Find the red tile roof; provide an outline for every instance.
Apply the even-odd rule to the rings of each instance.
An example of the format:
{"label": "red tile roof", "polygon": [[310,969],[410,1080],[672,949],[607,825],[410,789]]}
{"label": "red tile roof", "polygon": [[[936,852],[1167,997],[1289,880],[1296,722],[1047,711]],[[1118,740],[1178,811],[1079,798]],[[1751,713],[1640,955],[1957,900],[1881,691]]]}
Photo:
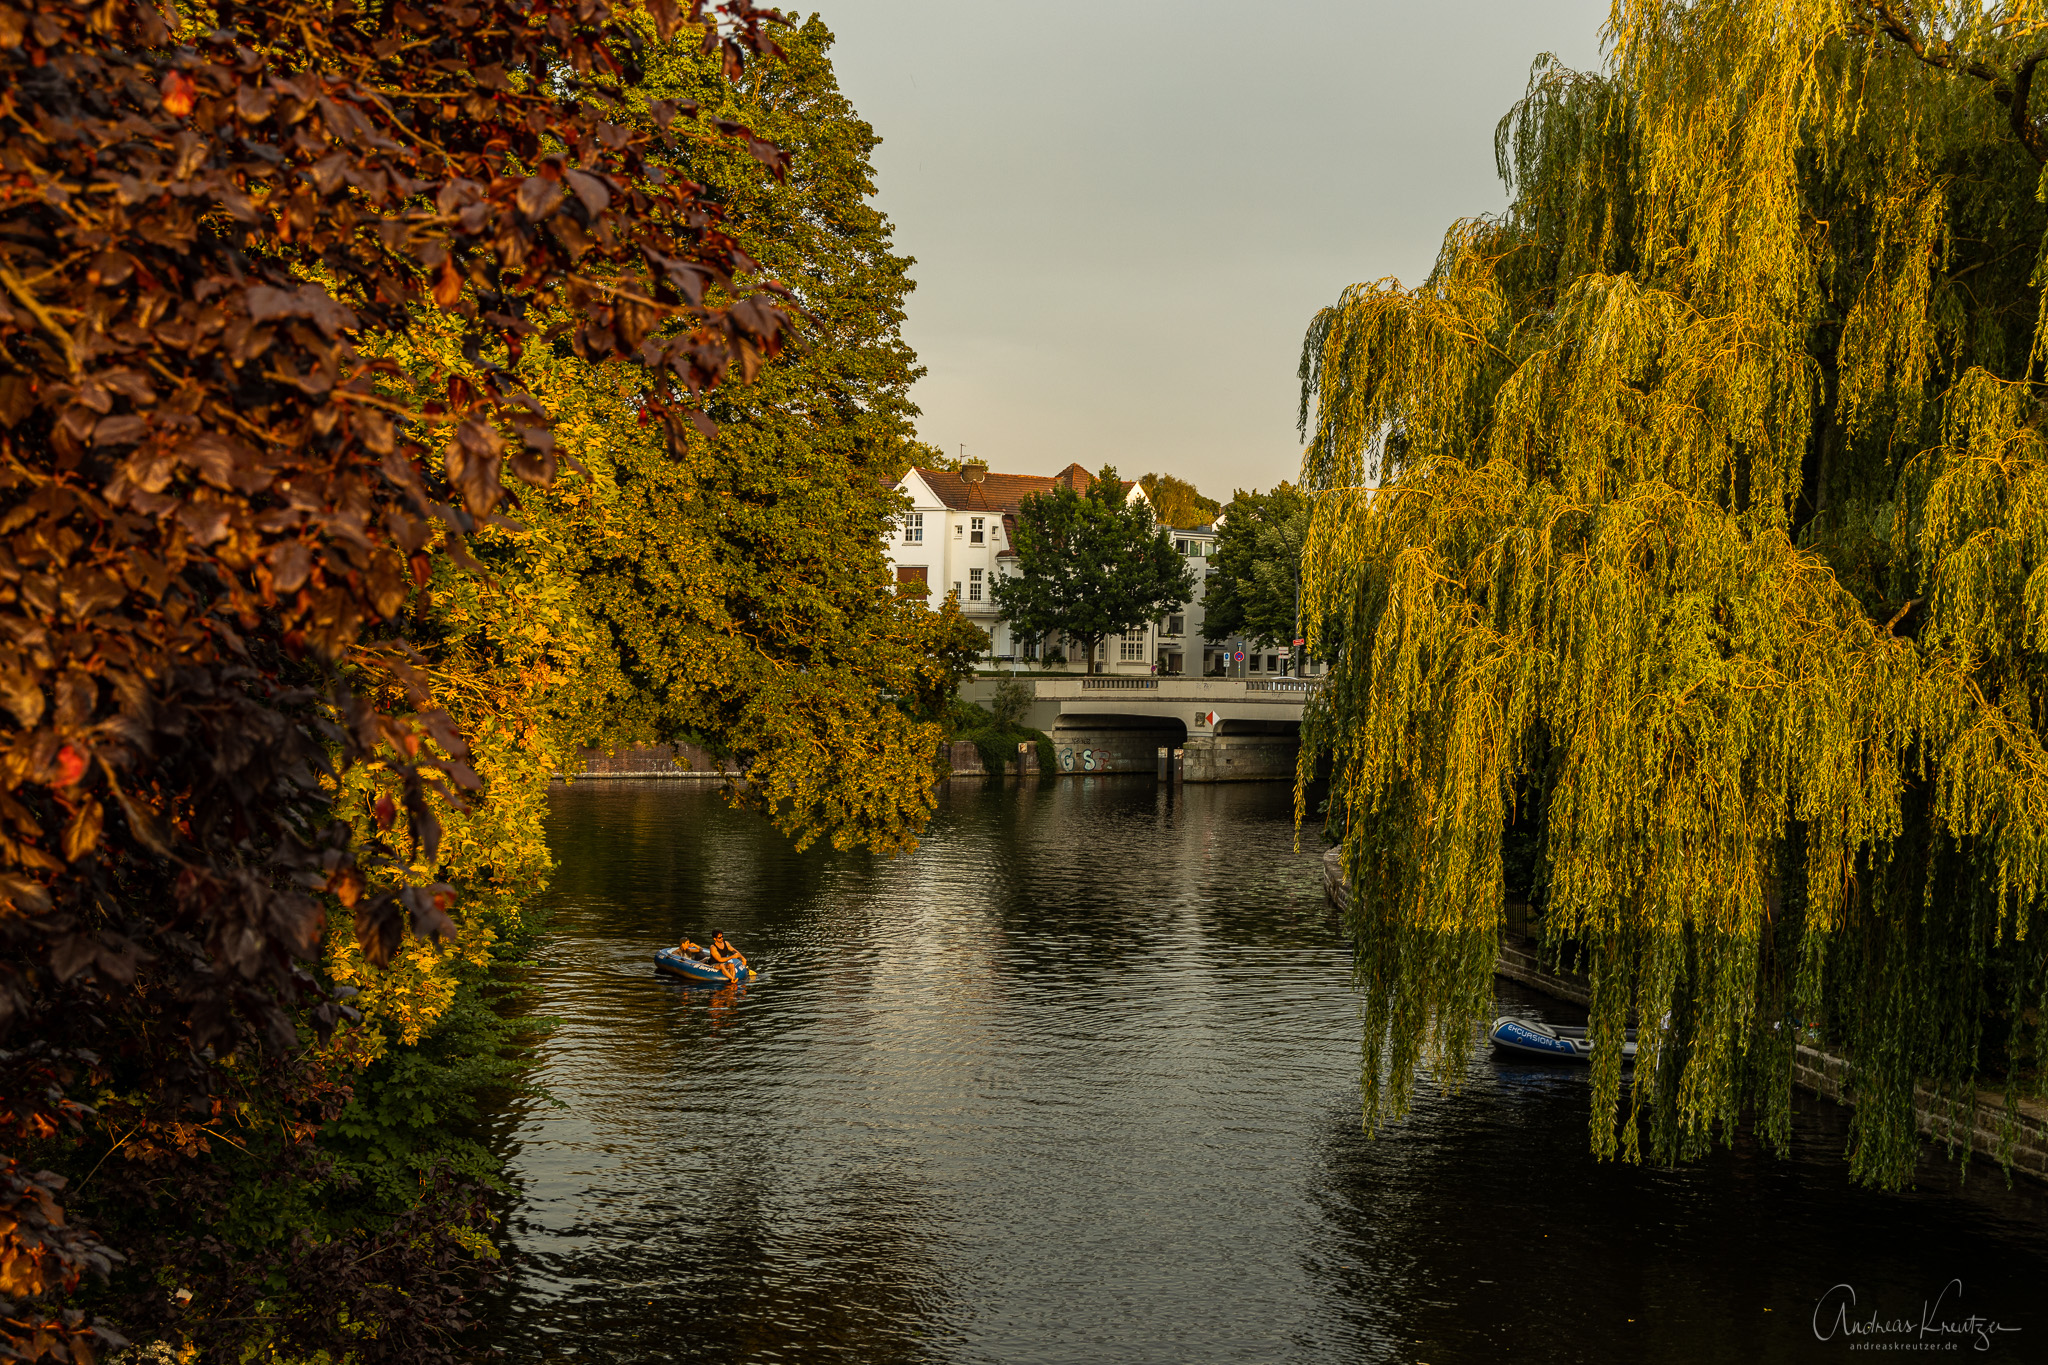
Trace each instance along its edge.
{"label": "red tile roof", "polygon": [[[1051,477],[989,473],[978,483],[968,483],[958,471],[917,467],[916,471],[946,507],[955,510],[1015,513],[1024,498],[1049,492],[1058,484],[1065,484],[1078,493],[1085,492],[1096,479],[1078,463],[1073,463]],[[1127,480],[1122,482],[1127,489],[1133,485]]]}
{"label": "red tile roof", "polygon": [[946,507],[956,510],[1014,512],[1025,497],[1048,492],[1054,487],[1055,480],[1044,477],[990,473],[979,483],[969,483],[956,471],[918,467],[916,471]]}

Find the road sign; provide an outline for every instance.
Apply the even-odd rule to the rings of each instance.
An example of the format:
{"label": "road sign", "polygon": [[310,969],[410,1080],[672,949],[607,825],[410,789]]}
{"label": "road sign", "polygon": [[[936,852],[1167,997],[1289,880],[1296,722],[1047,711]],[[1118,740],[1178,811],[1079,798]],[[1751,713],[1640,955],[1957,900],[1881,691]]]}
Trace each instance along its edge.
{"label": "road sign", "polygon": [[1305,639],[1301,638],[1297,638],[1292,641],[1292,645],[1297,647],[1305,645]]}
{"label": "road sign", "polygon": [[1196,725],[1213,729],[1217,720],[1217,714],[1212,711],[1197,713],[1195,719]]}
{"label": "road sign", "polygon": [[1235,662],[1243,662],[1246,657],[1244,650],[1235,651],[1232,657]]}

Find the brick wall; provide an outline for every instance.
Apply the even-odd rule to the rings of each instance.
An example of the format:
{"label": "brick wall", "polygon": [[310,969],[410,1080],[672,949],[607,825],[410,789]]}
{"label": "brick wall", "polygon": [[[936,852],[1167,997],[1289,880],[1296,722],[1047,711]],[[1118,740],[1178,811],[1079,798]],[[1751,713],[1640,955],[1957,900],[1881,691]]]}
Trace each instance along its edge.
{"label": "brick wall", "polygon": [[621,746],[611,750],[589,748],[578,750],[578,763],[567,776],[695,777],[714,778],[718,776],[719,761],[706,750],[695,744]]}

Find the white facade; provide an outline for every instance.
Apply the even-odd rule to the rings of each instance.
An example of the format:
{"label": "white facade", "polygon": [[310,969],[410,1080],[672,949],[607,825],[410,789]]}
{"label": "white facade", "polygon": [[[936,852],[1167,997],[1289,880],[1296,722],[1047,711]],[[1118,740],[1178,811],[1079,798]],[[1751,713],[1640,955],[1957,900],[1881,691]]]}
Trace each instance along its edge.
{"label": "white facade", "polygon": [[[937,609],[949,595],[956,597],[963,615],[991,635],[990,661],[1040,665],[1046,653],[1067,653],[1067,666],[1079,672],[1084,664],[1059,637],[1043,642],[1017,639],[994,606],[992,588],[1003,576],[1017,572],[1013,536],[1017,506],[1026,497],[1048,492],[1064,481],[1083,489],[1093,478],[1076,464],[1052,477],[995,474],[971,462],[958,471],[914,468],[896,485],[911,503],[884,543],[901,590],[913,592],[920,577],[926,585],[926,604]],[[1104,673],[1151,674],[1160,653],[1157,622],[1124,636],[1108,638],[1097,647],[1098,669]],[[1126,495],[1145,499],[1142,488],[1130,483]]]}
{"label": "white facade", "polygon": [[[1294,669],[1289,646],[1257,646],[1240,636],[1230,636],[1213,644],[1201,636],[1206,614],[1204,604],[1216,540],[1222,524],[1220,516],[1216,525],[1168,531],[1176,549],[1187,557],[1196,579],[1194,596],[1179,615],[1170,615],[1159,623],[1161,672],[1237,678],[1261,678],[1290,675]],[[1325,671],[1321,663],[1309,663],[1304,672],[1316,676]]]}
{"label": "white facade", "polygon": [[1154,624],[1159,640],[1157,650],[1159,670],[1162,674],[1192,676],[1209,673],[1213,658],[1222,648],[1202,639],[1203,604],[1215,538],[1213,525],[1191,528],[1168,528],[1167,533],[1176,551],[1184,556],[1194,577],[1194,592],[1190,600]]}

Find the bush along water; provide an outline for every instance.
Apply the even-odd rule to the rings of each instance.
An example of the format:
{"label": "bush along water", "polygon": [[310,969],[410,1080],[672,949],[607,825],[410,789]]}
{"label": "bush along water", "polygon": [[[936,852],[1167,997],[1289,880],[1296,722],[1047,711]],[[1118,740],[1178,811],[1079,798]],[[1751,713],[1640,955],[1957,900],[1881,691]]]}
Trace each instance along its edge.
{"label": "bush along water", "polygon": [[1003,775],[1015,770],[1020,744],[1031,743],[1037,747],[1039,771],[1048,774],[1056,771],[1057,757],[1049,737],[1041,731],[1022,725],[1020,718],[1023,708],[1005,695],[1004,687],[1000,687],[989,708],[957,699],[952,702],[947,711],[949,740],[973,742],[986,770],[993,775]]}

